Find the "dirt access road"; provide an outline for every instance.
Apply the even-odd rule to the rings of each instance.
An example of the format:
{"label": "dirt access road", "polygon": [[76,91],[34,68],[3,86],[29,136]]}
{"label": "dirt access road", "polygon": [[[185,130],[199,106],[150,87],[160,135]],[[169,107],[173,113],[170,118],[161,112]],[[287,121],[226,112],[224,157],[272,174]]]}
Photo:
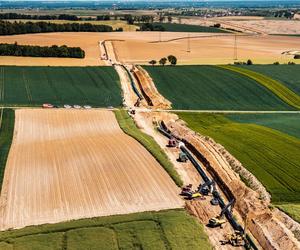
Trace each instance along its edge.
{"label": "dirt access road", "polygon": [[137,141],[123,133],[119,127],[114,115],[111,111],[97,110],[57,110],[21,109],[16,111],[16,116],[14,136],[7,163],[0,201],[0,229],[2,230],[46,223],[52,223],[81,218],[131,213],[150,210],[157,210],[183,207],[183,201],[178,197],[179,190],[168,175],[146,149],[140,145]]}

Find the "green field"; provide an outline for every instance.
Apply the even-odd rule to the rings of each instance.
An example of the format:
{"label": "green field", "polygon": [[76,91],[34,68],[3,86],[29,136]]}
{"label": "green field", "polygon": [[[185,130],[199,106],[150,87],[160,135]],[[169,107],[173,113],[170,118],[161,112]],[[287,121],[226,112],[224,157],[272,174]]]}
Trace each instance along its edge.
{"label": "green field", "polygon": [[172,23],[153,23],[156,25],[160,25],[165,28],[165,31],[174,32],[200,32],[217,33],[230,33],[228,31],[213,27],[209,27],[197,25],[180,24]]}
{"label": "green field", "polygon": [[261,73],[274,79],[279,81],[284,84],[290,89],[299,95],[300,95],[300,65],[252,65],[250,66],[242,66],[244,67],[254,71],[257,72]]}
{"label": "green field", "polygon": [[296,204],[288,203],[287,204],[283,204],[277,205],[275,206],[277,207],[281,210],[283,211],[295,220],[300,223],[300,203]]}
{"label": "green field", "polygon": [[233,155],[251,172],[257,177],[272,195],[272,201],[275,203],[289,202],[300,203],[300,156],[299,152],[300,146],[300,139],[293,137],[274,129],[254,124],[237,123],[224,115],[218,114],[179,113],[180,117],[187,122],[189,127],[195,131],[199,132],[204,135],[208,135],[221,144]]}
{"label": "green field", "polygon": [[298,138],[300,139],[300,114],[231,114],[226,116],[233,120],[242,123],[252,123],[268,127],[282,132]]}
{"label": "green field", "polygon": [[69,104],[75,104],[82,105],[87,104],[101,107],[110,106],[121,106],[122,102],[120,85],[118,75],[112,67],[28,67],[2,66],[0,69],[0,105],[23,106],[35,106],[44,103],[50,103],[58,105]]}
{"label": "green field", "polygon": [[9,250],[13,249],[20,250],[30,250],[34,249],[43,250],[48,250],[103,249],[107,250],[122,249],[162,249],[187,250],[194,249],[205,250],[212,249],[202,226],[192,217],[183,210],[168,210],[170,211],[152,212],[148,212],[126,215],[121,215],[79,220],[55,224],[28,227],[23,229],[0,232],[0,250]]}
{"label": "green field", "polygon": [[13,137],[14,125],[15,116],[14,118],[14,110],[10,109],[0,109],[0,190],[1,192],[2,183],[4,175],[4,172],[9,151],[12,141]]}
{"label": "green field", "polygon": [[233,72],[214,66],[158,66],[154,67],[150,66],[143,67],[149,72],[155,83],[160,93],[172,102],[173,109],[212,110],[292,110],[294,108],[285,103],[270,91],[255,81],[238,73]]}
{"label": "green field", "polygon": [[173,180],[176,184],[176,185],[180,187],[184,184],[181,178],[175,169],[173,165],[166,154],[156,142],[152,137],[144,133],[139,129],[137,127],[132,119],[128,114],[126,110],[117,110],[116,112],[115,110],[115,115],[118,121],[119,125],[124,132],[125,133],[134,138],[142,144],[156,159],[163,167]]}
{"label": "green field", "polygon": [[[296,108],[296,109],[300,109],[300,96],[296,93],[291,90],[283,84],[280,82],[270,77],[260,73],[251,70],[251,69],[243,67],[239,67],[228,65],[219,67],[238,73],[256,81],[263,86],[271,91],[281,99],[290,105]],[[280,67],[279,65],[276,66]]]}

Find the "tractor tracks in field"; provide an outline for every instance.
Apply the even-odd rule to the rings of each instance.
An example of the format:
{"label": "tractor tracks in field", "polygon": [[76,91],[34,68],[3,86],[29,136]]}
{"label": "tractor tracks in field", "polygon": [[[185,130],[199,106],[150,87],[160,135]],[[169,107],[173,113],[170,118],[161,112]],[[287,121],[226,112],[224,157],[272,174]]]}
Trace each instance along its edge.
{"label": "tractor tracks in field", "polygon": [[29,85],[29,83],[25,75],[25,71],[23,68],[22,72],[22,76],[25,88],[27,95],[27,97],[30,103],[32,103],[32,97]]}
{"label": "tractor tracks in field", "polygon": [[0,74],[0,101],[3,102],[4,100],[4,96],[5,80],[5,72],[3,67],[1,67]]}

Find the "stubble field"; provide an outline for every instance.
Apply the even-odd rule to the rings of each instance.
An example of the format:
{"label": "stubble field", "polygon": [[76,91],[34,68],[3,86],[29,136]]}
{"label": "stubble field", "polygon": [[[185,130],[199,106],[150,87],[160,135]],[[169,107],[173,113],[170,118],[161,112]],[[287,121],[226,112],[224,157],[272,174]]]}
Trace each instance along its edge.
{"label": "stubble field", "polygon": [[6,167],[0,201],[1,205],[0,229],[2,230],[46,223],[53,223],[75,219],[118,214],[125,214],[143,211],[167,209],[180,207],[184,204],[178,196],[178,189],[175,184],[148,151],[132,138],[124,134],[119,127],[113,112],[96,110],[83,111],[77,110],[55,110],[25,109],[16,111],[16,116],[14,136]]}
{"label": "stubble field", "polygon": [[[161,58],[172,54],[176,56],[179,64],[225,64],[234,62],[234,35],[230,34],[202,33],[194,33],[189,37],[196,37],[190,39],[190,52],[187,51],[188,43],[187,37],[189,33],[183,32],[162,32],[161,37],[162,43],[152,43],[159,40],[159,32],[125,32],[103,33],[76,33],[69,32],[65,33],[56,33],[30,34],[10,36],[0,36],[1,43],[13,43],[37,45],[64,45],[81,47],[86,53],[86,57],[82,59],[56,58],[35,58],[13,57],[0,57],[0,65],[36,65],[45,66],[49,65],[56,66],[86,66],[105,65],[104,61],[100,60],[100,54],[99,41],[106,40],[124,40],[113,42],[119,61],[126,63],[133,63],[148,64],[149,60],[154,59],[158,60]],[[282,55],[283,52],[291,50],[299,50],[300,37],[282,36],[238,36],[237,40],[238,48],[238,60],[246,60],[250,58],[256,63],[271,63],[278,61],[282,63],[286,63],[292,60],[292,56]]]}

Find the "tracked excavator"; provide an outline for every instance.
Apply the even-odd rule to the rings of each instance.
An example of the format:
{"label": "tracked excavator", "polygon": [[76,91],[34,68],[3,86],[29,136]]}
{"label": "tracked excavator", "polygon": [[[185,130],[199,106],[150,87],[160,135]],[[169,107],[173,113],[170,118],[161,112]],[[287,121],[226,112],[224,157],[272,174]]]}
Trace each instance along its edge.
{"label": "tracked excavator", "polygon": [[211,218],[209,221],[208,226],[211,227],[222,227],[223,224],[226,223],[226,219],[224,215],[225,215],[226,210],[230,208],[231,212],[233,208],[235,203],[235,199],[234,199],[230,201],[222,210],[219,216]]}
{"label": "tracked excavator", "polygon": [[251,249],[250,243],[248,239],[247,238],[246,231],[247,233],[247,226],[249,217],[247,214],[245,221],[244,225],[245,225],[243,230],[235,230],[235,232],[231,234],[227,234],[224,236],[224,240],[220,241],[222,245],[231,244],[229,245],[236,246],[242,246],[246,248],[244,249]]}
{"label": "tracked excavator", "polygon": [[199,185],[198,190],[201,194],[206,195],[210,194],[208,193],[212,193],[214,192],[216,188],[215,186],[215,182],[212,180],[210,180],[204,183]]}

